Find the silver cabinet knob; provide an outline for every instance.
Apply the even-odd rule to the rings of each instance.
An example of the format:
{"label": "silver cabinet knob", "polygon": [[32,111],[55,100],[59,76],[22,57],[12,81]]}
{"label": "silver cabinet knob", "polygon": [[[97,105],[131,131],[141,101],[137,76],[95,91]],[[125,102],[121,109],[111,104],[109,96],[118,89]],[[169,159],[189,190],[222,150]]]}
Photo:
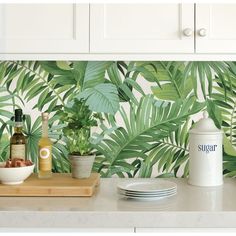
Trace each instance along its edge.
{"label": "silver cabinet knob", "polygon": [[184,36],[188,37],[192,36],[193,31],[189,28],[187,28],[183,30],[183,32]]}
{"label": "silver cabinet knob", "polygon": [[203,29],[199,29],[198,34],[199,36],[204,37],[206,36],[206,32],[207,33],[205,28],[201,28]]}

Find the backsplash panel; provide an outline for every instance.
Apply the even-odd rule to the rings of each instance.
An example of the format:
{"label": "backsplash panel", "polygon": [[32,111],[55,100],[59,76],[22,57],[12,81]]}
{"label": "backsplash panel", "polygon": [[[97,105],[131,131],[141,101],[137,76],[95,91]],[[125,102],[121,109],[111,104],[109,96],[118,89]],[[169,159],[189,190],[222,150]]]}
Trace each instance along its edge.
{"label": "backsplash panel", "polygon": [[122,61],[114,62],[79,62],[59,61],[55,62],[37,61],[1,61],[0,66],[0,156],[1,162],[9,157],[9,137],[12,132],[10,119],[15,108],[20,107],[27,114],[25,124],[25,133],[28,137],[28,156],[37,163],[37,143],[41,133],[41,123],[40,112],[45,111],[50,112],[50,137],[54,140],[53,153],[53,172],[70,172],[70,167],[68,159],[68,152],[61,129],[62,125],[57,112],[76,97],[85,99],[91,110],[102,113],[104,119],[100,126],[94,129],[92,142],[97,150],[97,157],[94,166],[94,171],[100,172],[102,176],[107,177],[115,175],[122,177],[157,177],[174,176],[179,177],[188,175],[188,132],[193,123],[201,117],[203,111],[207,110],[217,127],[224,129],[224,175],[231,177],[236,176],[236,62],[168,62],[164,61],[134,62],[126,62]]}

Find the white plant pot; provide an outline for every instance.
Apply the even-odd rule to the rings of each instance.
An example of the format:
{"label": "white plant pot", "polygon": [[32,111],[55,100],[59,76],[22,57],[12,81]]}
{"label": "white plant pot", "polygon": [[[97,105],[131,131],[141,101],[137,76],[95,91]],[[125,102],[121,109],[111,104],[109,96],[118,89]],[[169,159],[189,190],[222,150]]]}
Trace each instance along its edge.
{"label": "white plant pot", "polygon": [[71,164],[72,173],[72,177],[75,178],[89,178],[91,174],[93,164],[95,157],[95,155],[81,156],[73,155],[69,155],[69,159]]}

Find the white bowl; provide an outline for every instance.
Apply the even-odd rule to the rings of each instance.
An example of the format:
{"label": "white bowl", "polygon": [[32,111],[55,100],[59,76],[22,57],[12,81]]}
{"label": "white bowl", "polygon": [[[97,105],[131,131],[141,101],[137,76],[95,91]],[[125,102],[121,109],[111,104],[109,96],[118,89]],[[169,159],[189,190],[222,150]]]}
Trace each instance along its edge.
{"label": "white bowl", "polygon": [[21,167],[16,167],[4,168],[5,164],[5,162],[0,162],[0,180],[2,184],[11,185],[15,185],[23,183],[25,179],[26,179],[30,176],[33,171],[35,164],[29,166]]}

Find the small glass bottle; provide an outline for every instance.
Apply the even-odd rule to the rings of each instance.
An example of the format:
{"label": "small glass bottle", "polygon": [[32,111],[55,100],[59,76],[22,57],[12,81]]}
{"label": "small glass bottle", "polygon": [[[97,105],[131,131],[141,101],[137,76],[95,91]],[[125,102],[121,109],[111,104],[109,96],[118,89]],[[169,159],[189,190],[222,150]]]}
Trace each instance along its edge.
{"label": "small glass bottle", "polygon": [[42,136],[38,144],[39,149],[38,152],[38,176],[40,178],[51,178],[52,174],[52,142],[48,137],[48,124],[49,114],[47,113],[42,113]]}
{"label": "small glass bottle", "polygon": [[22,132],[23,128],[23,114],[21,109],[16,109],[15,111],[14,122],[15,120],[14,129],[14,134],[11,136],[10,141],[10,160],[17,158],[25,160],[26,158],[26,139]]}

